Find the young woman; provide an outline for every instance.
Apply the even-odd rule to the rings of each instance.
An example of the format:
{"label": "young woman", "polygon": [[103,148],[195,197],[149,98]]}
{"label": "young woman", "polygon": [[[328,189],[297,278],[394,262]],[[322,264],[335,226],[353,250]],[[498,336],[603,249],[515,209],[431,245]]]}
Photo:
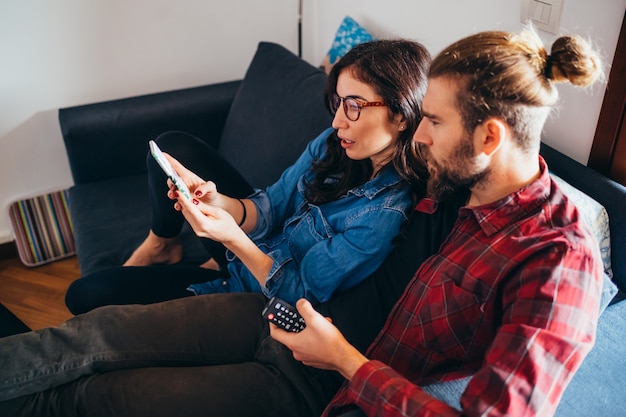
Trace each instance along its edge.
{"label": "young woman", "polygon": [[[69,289],[66,300],[71,312],[80,313],[105,304],[148,303],[195,294],[226,292],[262,292],[267,296],[275,295],[291,303],[304,296],[313,302],[326,301],[333,292],[350,288],[372,273],[390,252],[414,202],[416,194],[422,194],[426,172],[411,138],[421,118],[420,104],[426,88],[426,74],[430,58],[428,53],[420,44],[398,40],[380,40],[356,46],[336,64],[329,75],[325,93],[330,111],[334,114],[332,126],[313,139],[299,158],[276,183],[263,190],[254,189],[210,147],[192,136],[177,132],[164,133],[156,141],[192,193],[192,200],[179,197],[172,183],[167,194],[163,191],[165,175],[150,156],[148,162],[153,219],[150,232],[122,268],[111,269],[79,279]],[[161,264],[175,265],[182,257],[182,246],[178,236],[185,219],[205,244],[210,258],[201,268],[165,267]]]}
{"label": "young woman", "polygon": [[[157,188],[153,196],[156,202],[163,197],[167,216],[182,222],[177,206],[201,236],[222,241],[238,258],[221,265],[221,271],[196,267],[189,273],[230,274],[226,281],[240,280],[238,271],[248,271],[246,250],[275,259],[285,251],[293,250],[292,258],[276,267],[286,269],[276,287],[279,291],[286,280],[328,279],[332,282],[321,293],[348,284],[332,281],[344,277],[368,278],[354,273],[373,256],[383,259],[384,254],[362,255],[369,246],[386,253],[411,204],[411,184],[421,193],[420,168],[413,151],[411,137],[419,121],[429,58],[423,45],[408,41],[382,41],[357,47],[339,62],[330,76],[326,93],[335,116],[332,129],[313,141],[301,157],[276,184],[263,191],[234,190],[227,175],[208,176],[187,160],[196,157],[202,165],[211,165],[201,153],[181,154],[188,147],[167,141],[184,137],[167,134],[158,139],[161,146],[177,158],[171,160],[187,181],[199,205],[181,199],[175,203]],[[59,327],[0,339],[0,415],[73,415],[77,413],[117,415],[172,415],[172,410],[201,409],[200,414],[221,416],[314,415],[338,387],[334,372],[320,378],[292,359],[292,354],[269,337],[268,322],[260,316],[267,299],[263,294],[247,292],[197,296],[146,305],[108,305],[70,319]],[[102,288],[109,284],[103,278],[116,279],[119,272],[132,271],[123,277],[132,280],[139,274],[146,293],[157,287],[160,274],[182,282],[190,280],[174,266],[119,267],[101,276]],[[403,288],[406,274],[398,272],[418,257],[415,252],[431,253],[428,245],[397,239],[411,249],[410,260],[391,270],[384,268],[375,278],[384,288]],[[342,299],[334,323],[365,320],[363,314],[355,318],[353,305],[360,304],[369,292],[352,294],[351,300]],[[308,260],[307,255],[318,246],[337,242],[347,246]],[[224,194],[175,163],[179,160],[205,178],[212,178]],[[155,164],[149,177],[162,189],[166,182]],[[288,275],[291,264],[301,263],[303,272],[315,271],[319,274]],[[247,208],[244,222],[242,204],[226,195],[242,196],[250,192],[250,199],[241,199]],[[306,237],[320,230],[328,235],[315,241]],[[125,289],[113,295],[120,298],[128,288],[126,281],[115,282]],[[424,237],[430,245],[434,232],[424,230]],[[355,339],[372,339],[375,335],[363,336],[357,329]],[[213,167],[216,173],[228,172],[224,165]],[[167,392],[155,395],[154,383]],[[179,371],[197,374],[178,378]],[[82,394],[96,394],[83,403]],[[397,296],[388,295],[389,309]],[[100,386],[100,376],[112,383]],[[254,236],[267,228],[263,239]],[[264,208],[266,203],[273,209],[269,215]],[[137,293],[122,301],[133,302]],[[430,218],[418,224],[435,224]],[[286,246],[275,236],[284,235]],[[150,399],[148,404],[141,398],[145,393]],[[352,257],[362,258],[352,266]],[[81,385],[93,379],[96,385]],[[166,384],[158,375],[167,374]],[[326,229],[316,228],[320,220]],[[366,101],[386,104],[366,105]],[[366,267],[373,269],[379,260]],[[158,237],[163,231],[152,230]]]}

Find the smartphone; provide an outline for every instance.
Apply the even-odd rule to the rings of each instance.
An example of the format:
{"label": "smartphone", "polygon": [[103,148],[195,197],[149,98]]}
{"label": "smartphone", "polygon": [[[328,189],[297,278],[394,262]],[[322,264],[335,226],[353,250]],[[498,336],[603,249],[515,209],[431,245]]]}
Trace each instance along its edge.
{"label": "smartphone", "polygon": [[149,143],[151,153],[154,158],[159,165],[174,184],[177,188],[186,198],[191,199],[191,193],[186,185],[172,167],[168,160],[167,160],[158,146],[153,140],[150,140]]}

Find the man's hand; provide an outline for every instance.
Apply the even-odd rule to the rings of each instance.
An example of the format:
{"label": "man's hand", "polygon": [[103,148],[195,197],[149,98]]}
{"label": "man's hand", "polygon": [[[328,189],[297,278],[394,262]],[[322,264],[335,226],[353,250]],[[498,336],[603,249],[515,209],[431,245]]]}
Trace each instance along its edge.
{"label": "man's hand", "polygon": [[306,328],[298,333],[287,332],[270,323],[270,333],[273,338],[287,346],[293,353],[294,358],[309,366],[323,369],[339,371],[345,378],[351,379],[358,368],[368,361],[358,350],[348,343],[339,330],[328,320],[318,313],[306,299],[300,299],[295,306],[306,323]]}

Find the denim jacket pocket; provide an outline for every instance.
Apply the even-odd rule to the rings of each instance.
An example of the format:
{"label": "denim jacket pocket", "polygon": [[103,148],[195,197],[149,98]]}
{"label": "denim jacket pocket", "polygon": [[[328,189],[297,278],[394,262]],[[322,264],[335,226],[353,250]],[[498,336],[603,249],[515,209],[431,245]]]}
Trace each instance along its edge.
{"label": "denim jacket pocket", "polygon": [[303,213],[300,218],[295,221],[292,228],[287,231],[287,240],[294,259],[302,259],[313,246],[319,242],[332,238],[336,234],[327,221],[319,207],[310,205],[308,210]]}

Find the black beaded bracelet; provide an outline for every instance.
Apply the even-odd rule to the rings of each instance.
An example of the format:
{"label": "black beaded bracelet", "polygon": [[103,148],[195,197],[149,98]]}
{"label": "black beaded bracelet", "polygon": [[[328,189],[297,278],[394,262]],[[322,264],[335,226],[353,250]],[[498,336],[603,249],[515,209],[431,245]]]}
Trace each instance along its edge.
{"label": "black beaded bracelet", "polygon": [[244,203],[241,199],[237,199],[240,203],[242,205],[243,211],[243,215],[241,220],[238,225],[240,227],[244,224],[247,216],[247,212],[246,207]]}

